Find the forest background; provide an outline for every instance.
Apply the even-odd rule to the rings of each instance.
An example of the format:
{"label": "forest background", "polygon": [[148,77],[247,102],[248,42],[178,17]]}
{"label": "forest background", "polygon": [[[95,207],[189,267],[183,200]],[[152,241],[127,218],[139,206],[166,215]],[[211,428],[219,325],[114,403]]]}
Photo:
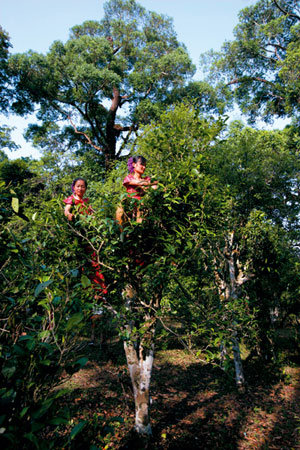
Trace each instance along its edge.
{"label": "forest background", "polygon": [[[270,381],[289,382],[299,354],[299,145],[300,13],[297,0],[261,0],[242,10],[232,41],[225,42],[220,52],[209,51],[201,56],[201,70],[207,77],[199,82],[194,77],[196,69],[184,45],[179,42],[170,18],[149,11],[135,1],[111,0],[104,4],[103,19],[73,26],[68,41],[55,41],[46,53],[11,53],[9,30],[1,29],[0,104],[2,114],[33,115],[38,119],[27,127],[26,138],[42,155],[40,159],[9,159],[3,149],[16,149],[9,126],[0,127],[1,239],[0,271],[2,288],[1,329],[1,438],[10,448],[105,448],[128,445],[127,431],[133,424],[136,435],[132,438],[140,447],[175,448],[184,435],[171,439],[171,431],[154,434],[150,419],[150,389],[155,343],[162,352],[178,347],[194,357],[193,363],[225,383],[229,393],[236,392],[244,399],[260,372]],[[135,419],[127,422],[126,414],[107,418],[101,407],[92,416],[74,415],[67,379],[90,364],[90,318],[96,306],[101,312],[100,335],[106,335],[110,354],[121,356],[119,343],[124,345],[134,403]],[[142,204],[143,223],[128,220],[122,227],[115,221],[115,210],[121,202],[128,214],[137,204],[125,196],[122,186],[128,155],[143,154],[148,160],[147,171],[158,183],[158,189],[147,193]],[[71,224],[64,217],[62,204],[76,175],[88,179],[88,195],[94,210],[93,215],[78,215]],[[108,293],[105,298],[97,296],[89,272],[90,252],[91,248],[106,279]],[[237,427],[229,440],[223,435],[222,448],[248,448],[247,436]],[[280,117],[289,123],[283,130],[254,128],[258,120],[269,124]],[[297,445],[297,416],[290,403],[294,415],[287,444]],[[228,115],[237,105],[249,124],[228,120]],[[117,375],[125,399],[123,365]],[[216,448],[216,440],[206,435],[206,448]],[[106,355],[100,345],[94,353],[104,362]],[[114,441],[113,433],[117,428],[124,442]],[[261,443],[272,443],[271,438],[263,434]],[[192,431],[193,439],[201,438],[201,431]]]}

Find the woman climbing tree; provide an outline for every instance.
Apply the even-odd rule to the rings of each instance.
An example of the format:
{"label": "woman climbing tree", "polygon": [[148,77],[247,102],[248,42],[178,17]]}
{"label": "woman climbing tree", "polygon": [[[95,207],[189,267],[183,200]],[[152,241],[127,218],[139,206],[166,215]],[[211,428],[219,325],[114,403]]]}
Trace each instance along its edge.
{"label": "woman climbing tree", "polygon": [[62,201],[66,204],[64,211],[65,216],[71,221],[73,220],[74,216],[72,212],[74,206],[80,205],[79,211],[82,215],[83,213],[90,214],[93,212],[92,208],[88,205],[89,199],[84,197],[87,187],[87,183],[85,179],[81,178],[77,178],[73,180],[71,188],[72,190],[72,195]]}
{"label": "woman climbing tree", "polygon": [[[128,196],[133,199],[140,201],[145,194],[145,191],[150,187],[157,190],[158,181],[152,182],[150,176],[143,176],[146,169],[146,159],[142,156],[134,156],[129,158],[127,165],[129,174],[123,179],[123,185],[126,189]],[[133,210],[132,217],[138,223],[142,223],[142,217],[140,209],[138,205],[136,205]],[[124,221],[124,216],[125,214],[123,206],[119,206],[116,213],[116,218],[121,225]],[[129,219],[130,217],[126,214]]]}
{"label": "woman climbing tree", "polygon": [[[89,199],[84,197],[87,187],[87,181],[83,178],[80,177],[73,180],[71,188],[72,188],[72,195],[63,200],[66,205],[64,211],[65,216],[71,221],[74,219],[74,207],[77,207],[79,214],[86,214],[90,215],[94,212],[92,208],[89,204]],[[105,295],[107,294],[107,287],[105,283],[104,277],[100,270],[100,265],[97,259],[96,253],[88,246],[85,247],[87,254],[91,255],[90,263],[91,265],[91,270],[89,276],[95,293],[94,300],[103,300]],[[95,334],[95,329],[96,321],[102,318],[103,312],[103,308],[95,308],[91,317],[92,323],[92,340],[94,340]]]}

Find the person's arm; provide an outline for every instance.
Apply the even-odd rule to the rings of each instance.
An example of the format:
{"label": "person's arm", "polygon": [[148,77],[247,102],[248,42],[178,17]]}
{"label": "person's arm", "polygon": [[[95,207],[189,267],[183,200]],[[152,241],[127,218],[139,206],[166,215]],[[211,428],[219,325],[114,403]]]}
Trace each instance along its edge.
{"label": "person's arm", "polygon": [[140,179],[142,180],[134,179],[134,178],[132,179],[127,181],[123,183],[126,186],[148,186],[150,184],[150,180]]}
{"label": "person's arm", "polygon": [[70,221],[72,220],[74,216],[71,212],[72,205],[71,204],[67,204],[65,207],[64,212],[65,215],[68,219]]}

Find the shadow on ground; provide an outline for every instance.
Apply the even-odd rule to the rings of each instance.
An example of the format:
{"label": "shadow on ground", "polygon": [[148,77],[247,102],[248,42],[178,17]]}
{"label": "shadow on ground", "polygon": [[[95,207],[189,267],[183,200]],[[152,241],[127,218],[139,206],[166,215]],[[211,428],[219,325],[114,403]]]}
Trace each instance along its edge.
{"label": "shadow on ground", "polygon": [[[71,449],[108,448],[124,450],[151,449],[171,450],[187,448],[191,449],[286,449],[297,448],[300,410],[299,384],[300,368],[289,368],[285,382],[279,379],[273,369],[256,361],[248,363],[246,369],[248,384],[246,394],[238,393],[232,380],[219,368],[211,364],[203,364],[182,350],[160,351],[156,357],[152,379],[152,398],[151,417],[153,436],[150,443],[138,440],[132,430],[134,419],[134,403],[122,346],[118,342],[104,346],[88,346],[89,363],[68,382],[70,390],[68,396],[64,400],[70,409],[75,421],[82,420],[87,421],[83,432],[72,441]],[[123,422],[116,427],[113,420],[121,416]],[[115,428],[114,435],[110,434],[112,424]]]}

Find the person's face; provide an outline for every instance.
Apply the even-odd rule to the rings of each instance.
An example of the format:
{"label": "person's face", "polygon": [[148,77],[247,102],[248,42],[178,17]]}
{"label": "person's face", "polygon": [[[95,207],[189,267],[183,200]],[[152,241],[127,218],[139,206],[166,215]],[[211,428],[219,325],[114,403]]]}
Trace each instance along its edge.
{"label": "person's face", "polygon": [[77,180],[74,186],[74,192],[77,197],[82,198],[86,190],[86,186],[84,181],[82,180]]}
{"label": "person's face", "polygon": [[140,174],[141,175],[143,174],[146,168],[146,164],[143,164],[141,160],[140,159],[135,163],[133,163],[134,170],[135,172]]}

